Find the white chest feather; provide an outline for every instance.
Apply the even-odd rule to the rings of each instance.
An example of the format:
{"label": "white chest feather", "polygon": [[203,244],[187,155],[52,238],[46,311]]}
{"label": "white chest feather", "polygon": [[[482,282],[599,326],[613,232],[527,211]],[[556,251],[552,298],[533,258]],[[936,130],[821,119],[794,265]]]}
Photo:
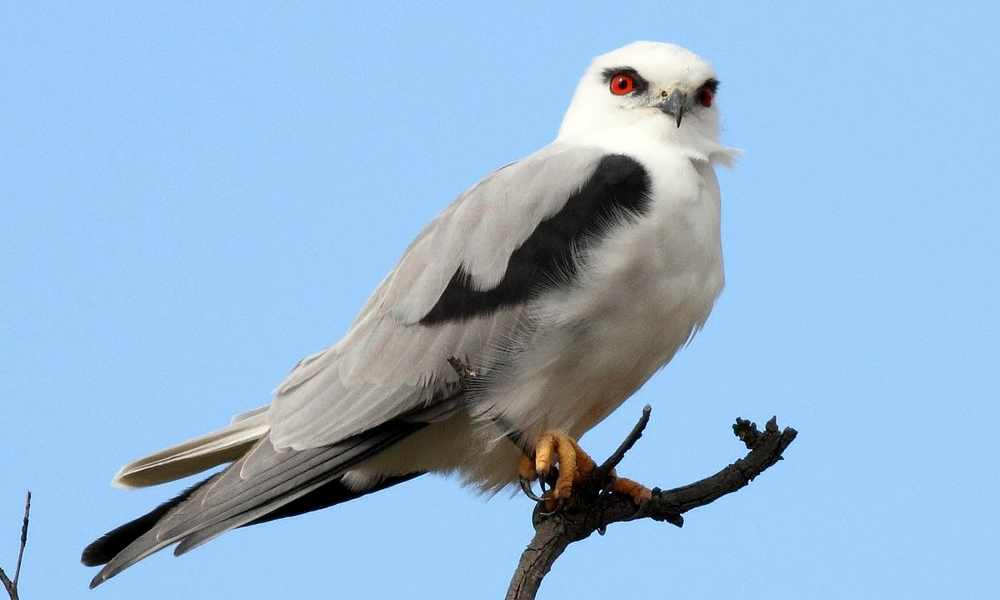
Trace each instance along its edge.
{"label": "white chest feather", "polygon": [[635,223],[614,228],[606,238],[587,251],[586,266],[573,286],[548,293],[535,312],[535,322],[531,336],[500,385],[490,394],[491,414],[498,414],[531,439],[546,429],[558,429],[578,437],[603,419],[673,357],[674,353],[704,324],[724,283],[719,228],[719,190],[711,165],[675,155],[668,157],[657,156],[656,170],[650,173],[653,182],[652,201],[649,212]]}
{"label": "white chest feather", "polygon": [[[634,222],[614,227],[604,237],[584,250],[583,265],[570,286],[557,286],[532,302],[530,321],[515,341],[515,350],[498,357],[494,374],[487,368],[479,371],[489,383],[475,392],[470,390],[468,410],[428,427],[372,459],[346,479],[362,487],[384,475],[424,471],[460,471],[466,481],[488,491],[496,491],[517,478],[518,448],[504,439],[504,433],[514,430],[530,445],[546,430],[560,430],[578,438],[608,415],[672,358],[678,349],[704,324],[724,283],[719,228],[720,201],[717,181],[711,164],[674,152],[665,155],[637,156],[650,171],[652,182],[650,209]],[[484,354],[470,357],[474,364],[488,365],[491,352],[484,348]]]}

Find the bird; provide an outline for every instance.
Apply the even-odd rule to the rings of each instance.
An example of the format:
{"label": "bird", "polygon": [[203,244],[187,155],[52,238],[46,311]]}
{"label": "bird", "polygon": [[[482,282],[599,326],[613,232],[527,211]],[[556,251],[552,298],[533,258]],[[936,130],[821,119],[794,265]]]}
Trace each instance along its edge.
{"label": "bird", "polygon": [[[227,465],[147,514],[108,532],[83,550],[83,564],[103,567],[91,581],[92,588],[171,544],[178,556],[235,528],[288,517],[350,501],[428,473],[454,474],[465,484],[486,494],[536,481],[549,482],[546,501],[565,500],[595,466],[577,440],[617,408],[675,355],[704,325],[725,284],[720,227],[721,197],[715,166],[732,166],[740,151],[720,144],[719,83],[712,65],[688,49],[667,43],[638,41],[594,58],[579,82],[553,142],[525,158],[497,169],[449,203],[416,237],[361,309],[342,340],[299,361],[276,390],[270,404],[238,415],[221,428],[122,466],[111,483],[126,488],[153,486]],[[650,491],[634,481],[615,477],[611,489],[641,502]]]}

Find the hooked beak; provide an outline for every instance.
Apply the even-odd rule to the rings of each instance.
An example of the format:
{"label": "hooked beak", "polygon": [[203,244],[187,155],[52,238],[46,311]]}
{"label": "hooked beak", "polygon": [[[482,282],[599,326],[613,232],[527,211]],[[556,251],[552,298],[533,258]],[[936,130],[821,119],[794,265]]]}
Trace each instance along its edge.
{"label": "hooked beak", "polygon": [[678,129],[679,128],[684,114],[686,101],[686,95],[678,90],[674,90],[669,96],[660,102],[657,106],[662,112],[675,118]]}

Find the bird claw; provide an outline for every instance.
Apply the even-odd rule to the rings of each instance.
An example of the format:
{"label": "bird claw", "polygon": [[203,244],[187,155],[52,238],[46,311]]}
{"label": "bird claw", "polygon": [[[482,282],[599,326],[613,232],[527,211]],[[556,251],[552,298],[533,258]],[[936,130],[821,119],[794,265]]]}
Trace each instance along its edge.
{"label": "bird claw", "polygon": [[[619,493],[631,497],[639,508],[652,497],[650,490],[634,481],[619,477],[613,469],[605,475],[598,475],[597,466],[572,438],[558,432],[547,432],[540,437],[535,449],[534,458],[522,455],[519,467],[519,482],[521,489],[527,497],[540,504],[539,516],[548,516],[561,511],[575,488],[589,481],[600,487],[599,494]],[[541,494],[535,494],[531,486],[534,480],[538,480]]]}
{"label": "bird claw", "polygon": [[[554,498],[552,488],[545,490],[546,484],[544,477],[539,479],[540,490],[543,491],[541,495],[535,494],[532,488],[532,481],[522,476],[519,479],[519,484],[522,491],[526,496],[538,504],[537,516],[542,517],[548,517],[561,511],[564,507],[566,502],[566,498]],[[554,508],[549,509],[553,502],[555,502]]]}
{"label": "bird claw", "polygon": [[[538,502],[545,502],[544,498],[534,493],[531,485],[531,481],[523,477],[519,477],[519,482],[522,492],[533,501]],[[544,494],[544,483],[542,483],[542,490]]]}

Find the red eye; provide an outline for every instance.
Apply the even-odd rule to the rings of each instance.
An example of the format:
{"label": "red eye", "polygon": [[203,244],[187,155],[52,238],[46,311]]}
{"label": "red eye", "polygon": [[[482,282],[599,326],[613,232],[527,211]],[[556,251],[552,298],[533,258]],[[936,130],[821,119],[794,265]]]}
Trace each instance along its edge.
{"label": "red eye", "polygon": [[632,75],[625,73],[620,73],[613,76],[610,83],[610,89],[613,94],[621,96],[630,93],[635,87],[635,80]]}
{"label": "red eye", "polygon": [[708,88],[704,88],[701,92],[699,96],[699,101],[702,106],[706,107],[710,107],[712,104],[714,96],[714,92]]}
{"label": "red eye", "polygon": [[698,91],[696,99],[703,107],[711,107],[714,99],[715,91],[713,87],[708,85],[703,85]]}

